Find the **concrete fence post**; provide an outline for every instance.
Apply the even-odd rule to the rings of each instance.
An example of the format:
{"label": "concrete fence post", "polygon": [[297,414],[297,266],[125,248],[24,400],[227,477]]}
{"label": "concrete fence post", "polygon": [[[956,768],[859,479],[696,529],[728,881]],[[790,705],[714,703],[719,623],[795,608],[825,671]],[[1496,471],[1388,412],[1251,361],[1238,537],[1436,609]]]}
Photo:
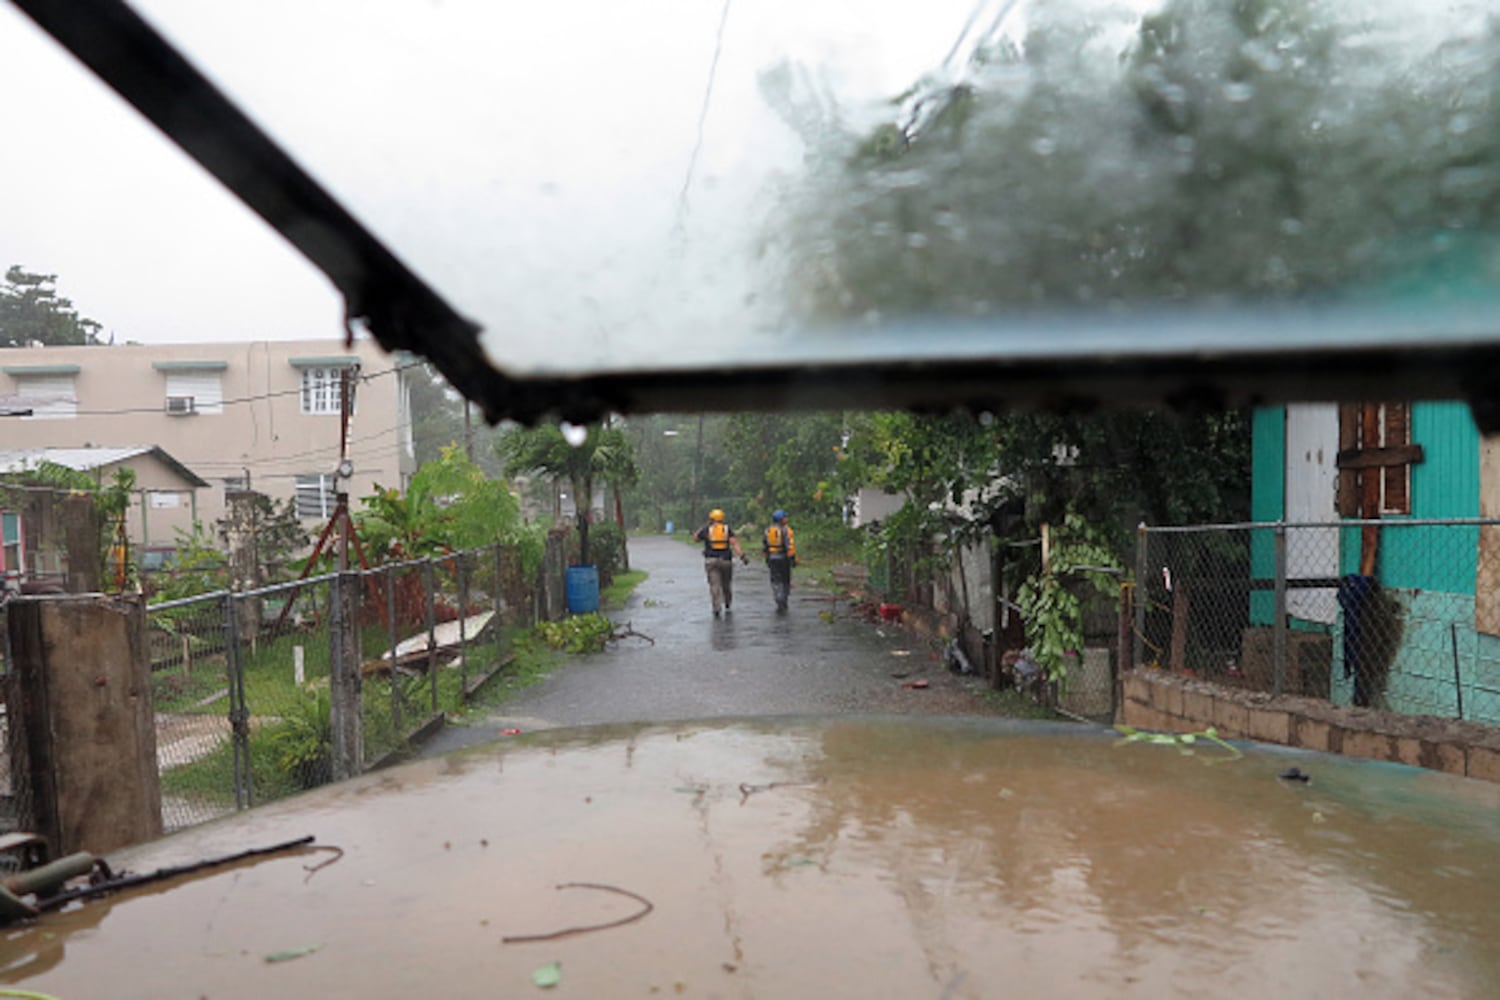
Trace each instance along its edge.
{"label": "concrete fence post", "polygon": [[332,743],[332,775],[335,781],[360,775],[363,767],[363,733],[361,707],[361,690],[362,686],[359,614],[361,578],[358,572],[340,572],[332,579],[332,602],[330,680]]}

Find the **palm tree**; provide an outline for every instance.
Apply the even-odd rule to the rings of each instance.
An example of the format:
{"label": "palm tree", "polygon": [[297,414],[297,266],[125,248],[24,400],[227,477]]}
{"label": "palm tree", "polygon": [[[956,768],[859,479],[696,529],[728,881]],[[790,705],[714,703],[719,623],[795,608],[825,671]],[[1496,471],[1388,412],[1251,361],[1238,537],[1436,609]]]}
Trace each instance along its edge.
{"label": "palm tree", "polygon": [[504,462],[507,475],[543,475],[553,479],[566,479],[573,490],[580,541],[580,563],[591,564],[589,542],[590,507],[596,482],[605,482],[618,489],[633,485],[639,474],[632,445],[620,428],[591,424],[579,444],[571,444],[557,425],[545,425],[506,434],[497,442],[496,448]]}

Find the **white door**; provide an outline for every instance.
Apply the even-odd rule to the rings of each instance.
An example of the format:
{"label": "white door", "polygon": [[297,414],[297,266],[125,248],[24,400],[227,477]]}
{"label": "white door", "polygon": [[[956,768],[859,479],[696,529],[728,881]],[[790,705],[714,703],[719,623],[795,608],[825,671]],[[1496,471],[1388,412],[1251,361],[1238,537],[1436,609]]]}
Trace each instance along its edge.
{"label": "white door", "polygon": [[[1339,420],[1337,403],[1289,404],[1286,409],[1285,447],[1286,451],[1285,518],[1289,523],[1306,522],[1330,523],[1338,520],[1336,503]],[[1338,576],[1339,529],[1334,527],[1287,529],[1287,571],[1289,579]],[[1291,616],[1308,621],[1333,624],[1337,612],[1336,589],[1292,589],[1288,591],[1288,611]]]}

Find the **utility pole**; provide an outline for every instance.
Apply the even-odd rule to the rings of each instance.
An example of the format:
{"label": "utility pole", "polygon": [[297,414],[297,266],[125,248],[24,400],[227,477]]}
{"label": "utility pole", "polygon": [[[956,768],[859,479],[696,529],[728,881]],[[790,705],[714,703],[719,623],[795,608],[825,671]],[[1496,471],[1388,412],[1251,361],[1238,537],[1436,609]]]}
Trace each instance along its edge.
{"label": "utility pole", "polygon": [[348,454],[348,433],[350,414],[350,375],[348,367],[341,369],[340,386],[340,460],[336,476],[335,515],[340,521],[337,567],[339,572],[346,572],[349,567],[348,553],[350,546],[350,521],[347,508],[347,494],[343,480],[349,467]]}
{"label": "utility pole", "polygon": [[699,500],[699,490],[703,445],[704,417],[701,413],[698,418],[689,509],[688,530],[693,531],[698,524],[697,507]]}

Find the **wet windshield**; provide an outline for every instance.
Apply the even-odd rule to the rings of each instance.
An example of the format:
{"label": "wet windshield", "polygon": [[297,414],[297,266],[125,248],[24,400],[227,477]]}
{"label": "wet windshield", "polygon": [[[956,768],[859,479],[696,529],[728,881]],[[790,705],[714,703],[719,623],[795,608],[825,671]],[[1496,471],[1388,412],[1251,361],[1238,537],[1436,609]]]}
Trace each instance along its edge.
{"label": "wet windshield", "polygon": [[779,362],[1196,352],[1254,344],[1268,352],[1304,346],[1488,340],[1500,250],[1488,225],[1497,192],[1494,69],[1500,50],[1489,0],[1421,6],[1390,1],[948,0],[931,4],[770,2],[496,5],[476,2],[363,4],[356,18],[344,6],[278,2],[238,7],[146,0],[140,10],[459,313],[478,322],[490,360],[509,374],[609,372]]}

